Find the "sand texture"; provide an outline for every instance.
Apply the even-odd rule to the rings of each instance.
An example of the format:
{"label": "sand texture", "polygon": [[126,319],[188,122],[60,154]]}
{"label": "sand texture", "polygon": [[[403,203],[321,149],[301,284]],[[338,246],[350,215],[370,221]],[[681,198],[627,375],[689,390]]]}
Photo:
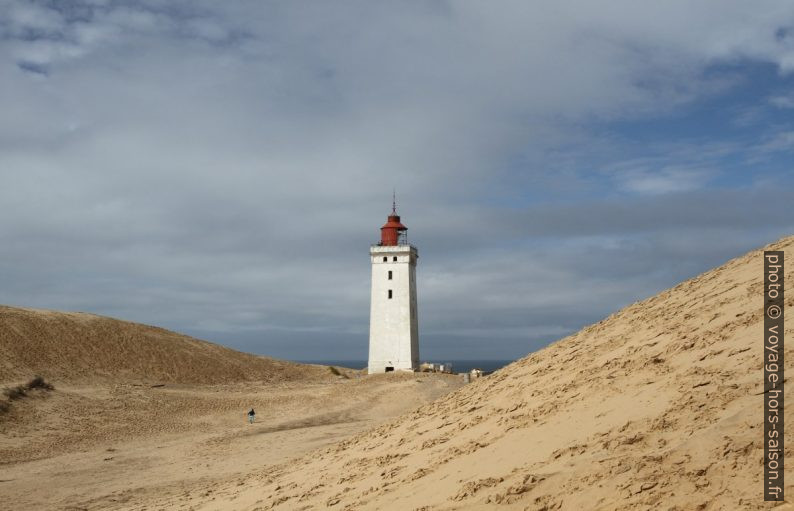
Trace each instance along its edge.
{"label": "sand texture", "polygon": [[[634,304],[487,377],[455,390],[458,380],[426,375],[379,376],[326,381],[160,387],[67,387],[27,399],[3,425],[2,455],[14,461],[1,466],[0,498],[37,509],[358,510],[664,510],[771,509],[762,498],[762,314],[763,292],[761,251],[754,251],[646,300]],[[109,414],[106,420],[95,420],[60,439],[70,445],[60,449],[52,436],[90,402]],[[250,402],[273,413],[266,422],[249,427],[237,418]],[[794,281],[794,238],[786,238],[766,248],[786,251],[788,288]],[[787,294],[787,368],[791,370],[794,291]],[[793,414],[787,410],[786,456],[791,467]],[[173,419],[181,398],[191,403],[183,413],[190,419]],[[788,467],[786,494],[794,498],[794,472]],[[57,400],[70,411],[46,411]],[[141,405],[126,404],[121,411],[111,408],[116,401]],[[142,422],[140,432],[124,422]]]}
{"label": "sand texture", "polygon": [[[442,399],[350,439],[277,466],[266,468],[240,485],[210,486],[214,500],[160,500],[157,504],[169,508],[181,503],[196,509],[483,510],[636,509],[764,509],[776,507],[762,498],[762,344],[763,264],[761,251],[755,251],[627,308]],[[768,248],[785,251],[788,261],[794,261],[794,238],[786,238]],[[794,473],[787,469],[787,495],[794,498]],[[786,336],[793,340],[794,313],[787,314]],[[786,429],[786,457],[791,461],[792,427]],[[788,264],[786,280],[794,284],[794,264]],[[785,299],[789,311],[794,303],[794,291]],[[789,341],[785,356],[791,362],[793,341]],[[794,424],[790,406],[785,413],[787,424]]]}
{"label": "sand texture", "polygon": [[[154,386],[128,383],[89,385],[57,384],[54,391],[32,391],[23,399],[14,401],[9,412],[0,417],[0,509],[19,510],[88,510],[144,508],[150,501],[165,498],[211,500],[211,486],[236,485],[258,473],[262,467],[282,463],[297,455],[336,442],[435,399],[461,386],[460,379],[453,376],[411,374],[388,377],[358,378],[351,372],[351,377],[321,382],[251,382],[213,385],[171,384]],[[246,413],[252,407],[258,412],[255,424],[248,424]],[[179,507],[172,503],[160,507],[167,509]]]}
{"label": "sand texture", "polygon": [[277,381],[326,379],[329,373],[326,367],[298,364],[240,352],[163,329],[85,313],[70,313],[0,306],[0,383],[15,382],[37,374],[51,380],[89,383],[129,381],[172,383],[224,383],[244,381]]}

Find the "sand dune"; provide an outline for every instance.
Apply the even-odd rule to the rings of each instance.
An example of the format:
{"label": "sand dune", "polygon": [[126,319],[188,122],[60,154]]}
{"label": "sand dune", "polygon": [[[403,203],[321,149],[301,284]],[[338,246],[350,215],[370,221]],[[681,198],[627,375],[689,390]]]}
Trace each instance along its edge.
{"label": "sand dune", "polygon": [[[662,509],[666,510],[767,509],[762,499],[762,256],[757,250],[639,303],[463,388],[455,377],[414,374],[322,380],[330,374],[326,367],[315,381],[281,379],[211,385],[171,384],[157,388],[132,380],[156,373],[158,381],[186,381],[201,377],[209,353],[228,354],[221,348],[148,327],[131,326],[129,337],[78,323],[103,320],[57,315],[56,327],[36,327],[82,343],[95,357],[56,348],[47,365],[11,349],[12,363],[2,362],[4,374],[19,374],[54,367],[53,375],[72,368],[104,378],[100,385],[68,379],[53,392],[21,401],[0,424],[0,500],[15,509],[380,510],[475,510]],[[150,343],[152,350],[163,350],[169,339],[178,339],[188,370],[154,356],[115,367],[99,353],[107,339],[129,351],[135,342]],[[220,381],[237,374],[233,360],[254,360],[233,352],[213,377]],[[261,422],[249,427],[241,416],[250,405],[264,412]],[[794,261],[794,236],[770,245]],[[24,326],[28,312],[6,311],[3,323]],[[10,339],[23,339],[17,326],[3,329],[2,346],[7,353]],[[32,347],[42,353],[53,348],[43,333]],[[272,360],[261,358],[261,373],[243,368],[243,375],[267,374]],[[107,374],[114,367],[133,379],[114,381]],[[300,368],[286,365],[285,374],[300,378]],[[788,427],[786,455],[791,459],[792,428]],[[785,331],[791,342],[793,318],[789,313]],[[794,496],[793,477],[789,468],[787,493]],[[794,265],[789,263],[786,280],[794,283]],[[786,306],[794,305],[794,293],[789,293]],[[135,341],[133,332],[148,332]],[[73,332],[86,332],[87,342]],[[102,371],[90,365],[94,357]]]}
{"label": "sand dune", "polygon": [[[55,391],[14,402],[10,415],[0,416],[0,509],[19,510],[100,510],[142,505],[153,499],[207,498],[210,485],[235,484],[266,466],[284,462],[297,455],[333,443],[435,399],[460,386],[458,377],[410,374],[393,377],[337,379],[325,382],[252,382],[216,385],[169,384],[162,387],[127,383],[90,385],[56,384]],[[245,414],[252,406],[257,412],[257,422],[249,425]],[[165,509],[178,507],[169,503]]]}
{"label": "sand dune", "polygon": [[329,379],[329,373],[326,367],[298,364],[240,352],[163,329],[85,313],[70,313],[0,306],[0,383],[20,381],[37,374],[51,380],[96,383],[103,380],[112,382],[127,381],[212,384],[245,381],[286,381],[320,379]]}
{"label": "sand dune", "polygon": [[[103,509],[131,506],[159,498],[208,497],[206,486],[240,481],[262,467],[279,463],[313,449],[325,446],[431,401],[461,386],[460,378],[445,375],[409,374],[363,378],[360,371],[293,363],[242,353],[158,328],[85,314],[0,307],[0,386],[13,387],[41,373],[56,389],[34,389],[13,402],[0,395],[0,420],[0,510]],[[257,422],[249,424],[245,414],[251,407],[257,411]]]}
{"label": "sand dune", "polygon": [[[762,486],[762,256],[758,250],[625,309],[444,398],[362,434],[284,464],[268,467],[235,483],[208,485],[212,497],[154,501],[165,509],[179,504],[201,509],[353,510],[558,509],[763,509]],[[787,238],[768,247],[785,251],[789,261],[794,261],[794,238]],[[786,493],[794,496],[794,474],[788,473]],[[791,459],[792,428],[787,428],[786,455]],[[793,315],[789,313],[785,332],[791,340]],[[787,265],[787,282],[794,282],[794,265]],[[787,306],[794,304],[794,293],[788,293]],[[788,424],[794,423],[794,414],[786,412]],[[792,360],[791,341],[786,356]],[[128,508],[144,509],[149,503]]]}

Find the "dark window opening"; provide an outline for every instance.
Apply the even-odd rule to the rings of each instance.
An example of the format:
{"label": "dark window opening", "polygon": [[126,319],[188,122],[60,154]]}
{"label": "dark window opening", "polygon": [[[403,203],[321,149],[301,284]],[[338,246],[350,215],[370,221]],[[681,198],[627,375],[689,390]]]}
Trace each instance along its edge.
{"label": "dark window opening", "polygon": [[387,258],[385,255],[383,258],[383,262],[387,262]]}
{"label": "dark window opening", "polygon": [[393,274],[392,276],[392,271],[388,271],[388,280],[392,280]]}
{"label": "dark window opening", "polygon": [[388,299],[392,299],[392,295],[393,293],[391,289],[389,290],[388,291]]}
{"label": "dark window opening", "polygon": [[392,366],[386,366],[385,368],[385,372],[392,372],[394,371],[394,367]]}
{"label": "dark window opening", "polygon": [[393,261],[396,262],[397,260],[397,256],[393,256]]}

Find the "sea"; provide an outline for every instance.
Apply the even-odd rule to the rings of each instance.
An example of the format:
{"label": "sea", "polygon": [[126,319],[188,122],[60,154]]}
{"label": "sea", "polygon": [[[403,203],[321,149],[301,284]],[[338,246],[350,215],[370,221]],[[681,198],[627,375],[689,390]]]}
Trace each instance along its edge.
{"label": "sea", "polygon": [[[515,360],[450,360],[434,359],[421,362],[448,363],[452,363],[452,372],[457,373],[469,372],[473,368],[481,369],[484,373],[491,373],[513,362]],[[354,369],[362,369],[367,367],[367,360],[302,360],[296,362],[326,365],[344,367]]]}

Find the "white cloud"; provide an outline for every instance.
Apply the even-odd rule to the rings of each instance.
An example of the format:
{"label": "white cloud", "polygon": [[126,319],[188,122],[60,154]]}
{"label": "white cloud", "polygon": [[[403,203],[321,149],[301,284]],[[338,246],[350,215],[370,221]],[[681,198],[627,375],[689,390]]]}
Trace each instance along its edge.
{"label": "white cloud", "polygon": [[4,34],[17,37],[24,37],[28,31],[35,31],[43,36],[49,36],[57,34],[63,29],[64,23],[62,17],[57,12],[37,4],[30,2],[25,2],[14,1],[10,2],[4,2],[3,9],[5,21],[1,26]]}
{"label": "white cloud", "polygon": [[616,177],[620,188],[629,192],[643,194],[660,194],[692,191],[702,188],[713,174],[711,169],[666,166],[658,169],[640,168],[621,170]]}
{"label": "white cloud", "polygon": [[789,151],[794,149],[794,131],[783,131],[772,134],[767,140],[757,146],[756,150],[762,153],[768,153],[784,151]]}
{"label": "white cloud", "polygon": [[[788,71],[791,43],[776,35],[794,22],[794,9],[788,1],[754,5],[737,1],[636,3],[555,2],[486,4],[478,2],[376,3],[212,2],[53,2],[49,8],[23,1],[4,1],[1,8],[15,14],[1,17],[3,86],[0,90],[0,236],[0,302],[93,310],[183,329],[201,325],[214,331],[366,331],[368,290],[367,245],[376,238],[395,186],[411,239],[420,244],[425,293],[422,324],[431,332],[452,332],[479,315],[485,327],[510,332],[569,330],[612,305],[661,286],[618,276],[600,298],[602,303],[563,323],[537,307],[559,285],[573,285],[592,246],[558,272],[552,261],[562,256],[559,242],[534,252],[531,260],[515,254],[542,237],[554,236],[536,224],[542,219],[575,241],[584,235],[566,222],[596,230],[625,229],[624,237],[638,237],[670,209],[660,202],[638,229],[621,223],[625,194],[661,201],[709,187],[719,172],[713,164],[725,151],[719,143],[701,144],[663,158],[591,130],[611,121],[674,115],[689,104],[731,88],[736,82],[710,70],[723,65],[758,61]],[[626,192],[611,211],[562,210],[544,220],[545,203],[572,191],[590,198],[614,181]],[[482,304],[459,293],[444,294],[462,281],[472,293],[502,305],[504,295],[527,293],[514,309],[483,316]],[[539,201],[536,223],[512,225],[501,209],[513,198],[523,207],[526,194]],[[607,271],[618,249],[604,245],[595,271]],[[546,280],[531,272],[512,277],[523,259],[545,269]],[[700,226],[700,234],[728,229],[716,220]],[[722,249],[724,253],[750,244],[749,235]],[[454,283],[459,272],[477,273]],[[616,169],[599,175],[592,168]]]}
{"label": "white cloud", "polygon": [[779,108],[788,109],[794,108],[794,92],[784,95],[780,95],[774,96],[769,98],[769,103]]}

